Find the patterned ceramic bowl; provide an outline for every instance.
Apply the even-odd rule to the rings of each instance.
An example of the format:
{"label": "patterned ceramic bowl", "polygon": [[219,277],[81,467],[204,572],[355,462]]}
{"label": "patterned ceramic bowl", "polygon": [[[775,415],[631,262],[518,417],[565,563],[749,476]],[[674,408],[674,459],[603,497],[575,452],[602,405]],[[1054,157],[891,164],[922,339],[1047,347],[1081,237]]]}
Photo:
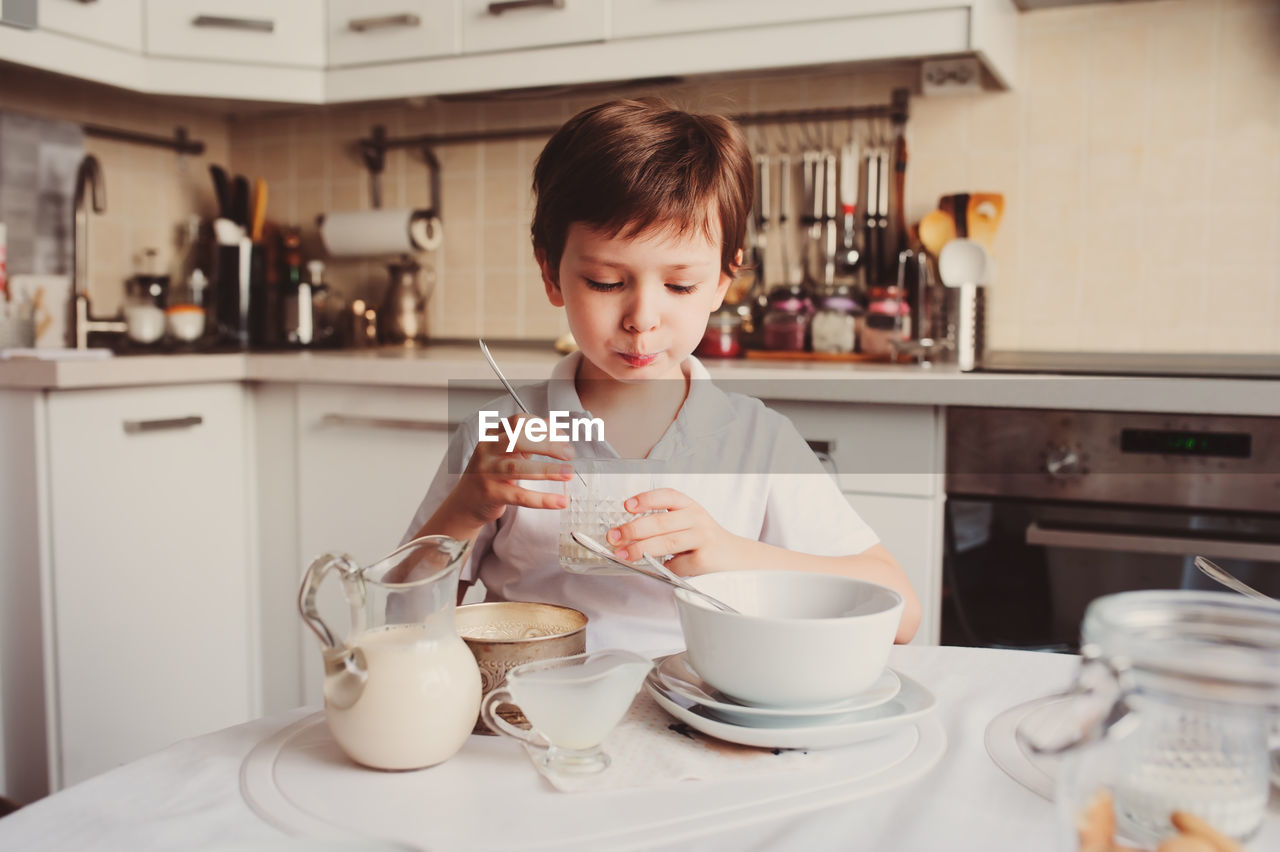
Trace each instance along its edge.
{"label": "patterned ceramic bowl", "polygon": [[[457,630],[475,656],[482,678],[482,699],[502,682],[510,669],[523,663],[575,655],[585,652],[587,616],[575,609],[549,604],[529,602],[489,602],[459,606],[456,611]],[[519,725],[525,720],[511,705],[506,705],[497,712],[513,724]],[[478,718],[473,733],[493,734]]]}

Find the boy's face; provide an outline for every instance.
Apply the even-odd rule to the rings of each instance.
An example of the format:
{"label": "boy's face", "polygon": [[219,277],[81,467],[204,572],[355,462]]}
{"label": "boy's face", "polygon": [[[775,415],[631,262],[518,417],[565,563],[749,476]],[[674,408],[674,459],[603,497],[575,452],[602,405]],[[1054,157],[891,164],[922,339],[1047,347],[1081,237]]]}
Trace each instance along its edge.
{"label": "boy's face", "polygon": [[631,381],[681,377],[681,363],[701,341],[710,313],[719,307],[732,278],[722,273],[718,225],[712,241],[697,227],[678,234],[673,230],[653,230],[634,236],[608,237],[580,222],[570,225],[557,276],[542,256],[538,258],[549,299],[553,305],[565,307],[570,329],[591,368],[584,366],[592,378]]}

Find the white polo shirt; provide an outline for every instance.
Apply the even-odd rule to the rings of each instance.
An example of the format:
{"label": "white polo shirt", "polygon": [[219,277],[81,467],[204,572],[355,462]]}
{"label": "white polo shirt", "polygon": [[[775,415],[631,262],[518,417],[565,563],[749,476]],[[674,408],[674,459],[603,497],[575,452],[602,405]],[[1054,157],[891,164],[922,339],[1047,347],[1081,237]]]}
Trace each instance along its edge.
{"label": "white polo shirt", "polygon": [[[656,470],[654,487],[674,487],[701,505],[727,532],[794,551],[829,556],[859,554],[880,541],[853,509],[790,421],[755,398],[718,389],[698,360],[691,356],[684,366],[691,388],[676,418],[646,458]],[[508,506],[504,514],[478,535],[462,573],[463,581],[483,581],[488,599],[545,602],[573,607],[588,615],[588,648],[621,647],[643,652],[676,649],[684,644],[671,590],[666,585],[639,576],[579,574],[561,569],[557,553],[561,511]],[[405,541],[420,529],[452,490],[476,447],[479,433],[478,416],[462,423],[407,531]],[[582,353],[572,353],[555,365],[549,382],[520,388],[521,397],[535,415],[546,418],[552,410],[587,417],[573,384]],[[575,443],[576,458],[619,458],[607,441]],[[504,417],[519,413],[513,402],[504,396],[483,407]],[[523,487],[561,492],[563,482],[525,481]]]}

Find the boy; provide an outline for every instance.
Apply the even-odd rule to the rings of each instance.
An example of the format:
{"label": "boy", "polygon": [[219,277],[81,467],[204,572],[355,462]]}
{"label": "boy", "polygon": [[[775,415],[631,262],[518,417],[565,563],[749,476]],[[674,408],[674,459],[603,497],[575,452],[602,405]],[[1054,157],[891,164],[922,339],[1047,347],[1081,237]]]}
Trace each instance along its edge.
{"label": "boy", "polygon": [[[638,576],[575,574],[559,568],[559,517],[575,455],[650,460],[663,469],[661,487],[630,497],[625,509],[641,516],[608,530],[607,542],[622,559],[672,555],[667,566],[680,575],[747,568],[833,572],[867,579],[896,589],[906,600],[896,640],[909,641],[920,621],[920,603],[900,566],[853,510],[789,421],[752,398],[718,390],[692,353],[740,265],[754,182],[752,158],[739,129],[721,116],[688,114],[658,100],[618,100],[587,109],[570,120],[548,141],[535,166],[532,242],[549,301],[564,310],[579,350],[556,365],[549,383],[520,391],[536,418],[561,410],[602,420],[605,440],[566,443],[519,440],[480,441],[477,417],[462,424],[408,531],[411,536],[438,533],[475,542],[461,582],[483,581],[491,600],[529,600],[571,606],[588,614],[588,647],[627,647],[645,652],[683,645],[671,591],[664,585]],[[505,418],[520,416],[512,402],[493,403]]]}

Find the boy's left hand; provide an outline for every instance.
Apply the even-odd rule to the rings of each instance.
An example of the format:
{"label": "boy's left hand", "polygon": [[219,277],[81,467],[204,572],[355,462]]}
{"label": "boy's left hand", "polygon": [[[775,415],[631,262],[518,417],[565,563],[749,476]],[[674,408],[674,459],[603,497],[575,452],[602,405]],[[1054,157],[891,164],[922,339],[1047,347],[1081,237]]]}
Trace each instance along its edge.
{"label": "boy's left hand", "polygon": [[606,541],[619,558],[629,561],[639,560],[643,552],[657,558],[673,553],[666,565],[676,574],[690,576],[721,570],[734,563],[733,552],[742,540],[719,525],[702,506],[681,492],[670,488],[659,488],[629,498],[624,504],[627,511],[635,514],[657,511],[609,530]]}

